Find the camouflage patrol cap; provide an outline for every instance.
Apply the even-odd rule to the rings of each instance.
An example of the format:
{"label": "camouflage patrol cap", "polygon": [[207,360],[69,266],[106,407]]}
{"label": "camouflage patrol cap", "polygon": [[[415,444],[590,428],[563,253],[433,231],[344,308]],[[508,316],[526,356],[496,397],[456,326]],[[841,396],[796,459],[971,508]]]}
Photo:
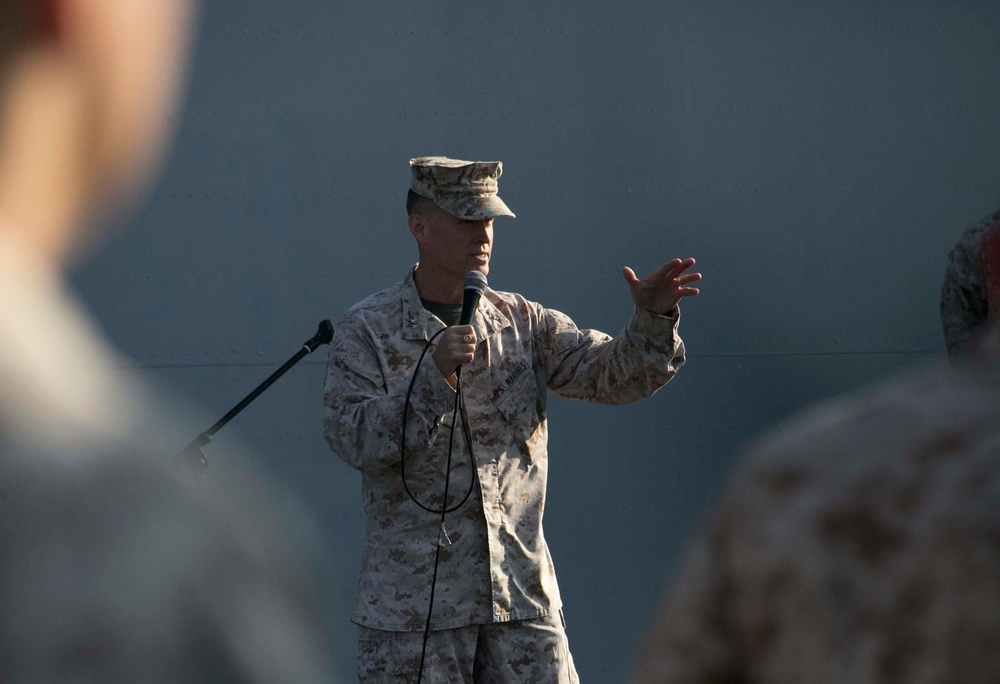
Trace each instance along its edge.
{"label": "camouflage patrol cap", "polygon": [[458,160],[437,156],[410,159],[412,176],[411,189],[416,194],[431,200],[444,211],[460,218],[474,220],[503,216],[516,217],[497,195],[498,184],[497,180],[502,173],[502,163],[498,161],[486,162],[477,162]]}

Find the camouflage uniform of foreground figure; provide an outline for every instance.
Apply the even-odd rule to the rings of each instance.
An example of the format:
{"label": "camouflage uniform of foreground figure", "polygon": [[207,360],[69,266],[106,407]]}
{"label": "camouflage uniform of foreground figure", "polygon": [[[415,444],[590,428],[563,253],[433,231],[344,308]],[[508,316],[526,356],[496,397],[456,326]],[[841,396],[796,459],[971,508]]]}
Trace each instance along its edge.
{"label": "camouflage uniform of foreground figure", "polygon": [[995,364],[964,368],[922,370],[874,390],[826,404],[792,421],[751,453],[734,478],[705,530],[684,561],[639,664],[641,684],[703,684],[729,682],[766,682],[770,684],[986,684],[1000,681],[1000,384],[1000,369]]}
{"label": "camouflage uniform of foreground figure", "polygon": [[959,360],[971,353],[980,334],[987,328],[987,324],[1000,320],[1000,212],[996,212],[967,229],[948,257],[948,264],[942,285],[940,310],[946,346],[949,356],[954,360]]}
{"label": "camouflage uniform of foreground figure", "polygon": [[[408,204],[409,228],[418,245],[420,261],[403,281],[355,305],[337,326],[331,348],[325,394],[325,434],[333,451],[361,472],[367,520],[365,551],[353,620],[360,625],[359,670],[361,681],[416,681],[438,545],[441,549],[424,681],[577,682],[565,634],[558,587],[542,529],[547,471],[546,392],[597,403],[622,404],[649,396],[670,379],[684,361],[684,348],[677,334],[679,298],[698,293],[688,286],[701,276],[685,273],[694,260],[669,262],[640,282],[629,268],[623,269],[636,306],[631,320],[616,339],[594,330],[579,330],[567,316],[513,294],[486,290],[471,325],[456,325],[462,305],[464,275],[471,270],[487,273],[493,241],[493,217],[513,215],[496,194],[501,163],[422,158],[411,161],[413,176]],[[455,368],[459,368],[475,456],[474,472],[462,430],[455,429],[448,505],[456,504],[472,486],[472,497],[441,524],[441,516],[421,509],[406,493],[401,474],[401,436],[407,392],[412,384],[406,430],[405,482],[420,502],[431,508],[441,507],[456,385]],[[443,330],[419,370],[416,364],[428,340]]]}

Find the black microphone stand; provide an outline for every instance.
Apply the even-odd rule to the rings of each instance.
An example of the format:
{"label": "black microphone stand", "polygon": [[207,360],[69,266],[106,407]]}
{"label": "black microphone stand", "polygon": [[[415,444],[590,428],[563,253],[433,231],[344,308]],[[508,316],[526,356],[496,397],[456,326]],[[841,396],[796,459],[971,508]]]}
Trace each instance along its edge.
{"label": "black microphone stand", "polygon": [[208,466],[208,460],[202,447],[210,442],[213,436],[232,419],[294,365],[321,345],[330,343],[333,335],[333,327],[330,320],[323,320],[319,325],[317,333],[305,343],[301,349],[210,428],[196,437],[186,448],[174,457],[179,464],[197,476],[203,475]]}

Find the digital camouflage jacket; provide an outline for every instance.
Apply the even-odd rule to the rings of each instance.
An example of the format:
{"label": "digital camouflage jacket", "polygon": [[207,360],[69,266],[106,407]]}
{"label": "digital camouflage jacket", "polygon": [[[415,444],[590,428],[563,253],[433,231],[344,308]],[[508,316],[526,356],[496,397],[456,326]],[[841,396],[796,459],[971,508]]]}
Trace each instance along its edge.
{"label": "digital camouflage jacket", "polygon": [[[434,630],[551,615],[562,607],[553,566],[542,528],[548,467],[546,407],[547,389],[570,399],[622,405],[651,395],[674,375],[684,361],[684,347],[677,333],[679,313],[661,317],[638,310],[618,337],[579,328],[565,315],[515,295],[486,289],[473,321],[478,341],[474,361],[462,369],[462,387],[475,464],[473,469],[461,426],[452,433],[452,413],[456,395],[435,365],[429,350],[418,370],[417,363],[429,339],[445,326],[422,307],[411,273],[405,280],[353,306],[337,325],[330,352],[324,395],[324,432],[329,445],[338,456],[361,472],[366,531],[358,595],[352,620],[368,627],[397,631],[422,631],[427,617],[436,545],[442,543],[433,611]],[[450,472],[447,504],[454,507],[471,488],[469,501],[445,517],[443,534],[440,515],[424,510],[408,496],[401,473],[401,435],[407,392],[405,484],[420,503],[432,509],[442,506],[446,472]],[[446,458],[453,438],[451,471]]]}

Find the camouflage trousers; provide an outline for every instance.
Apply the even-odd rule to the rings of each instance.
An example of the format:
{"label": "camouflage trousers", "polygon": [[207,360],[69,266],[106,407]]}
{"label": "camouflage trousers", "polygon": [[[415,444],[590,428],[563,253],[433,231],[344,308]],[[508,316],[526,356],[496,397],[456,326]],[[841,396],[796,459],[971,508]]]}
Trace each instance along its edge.
{"label": "camouflage trousers", "polygon": [[[454,684],[458,683],[495,684],[579,684],[560,611],[557,615],[537,619],[469,626],[430,632],[421,682],[428,684]],[[418,679],[423,641],[423,632],[392,632],[359,626],[358,676],[360,684],[415,684]]]}

